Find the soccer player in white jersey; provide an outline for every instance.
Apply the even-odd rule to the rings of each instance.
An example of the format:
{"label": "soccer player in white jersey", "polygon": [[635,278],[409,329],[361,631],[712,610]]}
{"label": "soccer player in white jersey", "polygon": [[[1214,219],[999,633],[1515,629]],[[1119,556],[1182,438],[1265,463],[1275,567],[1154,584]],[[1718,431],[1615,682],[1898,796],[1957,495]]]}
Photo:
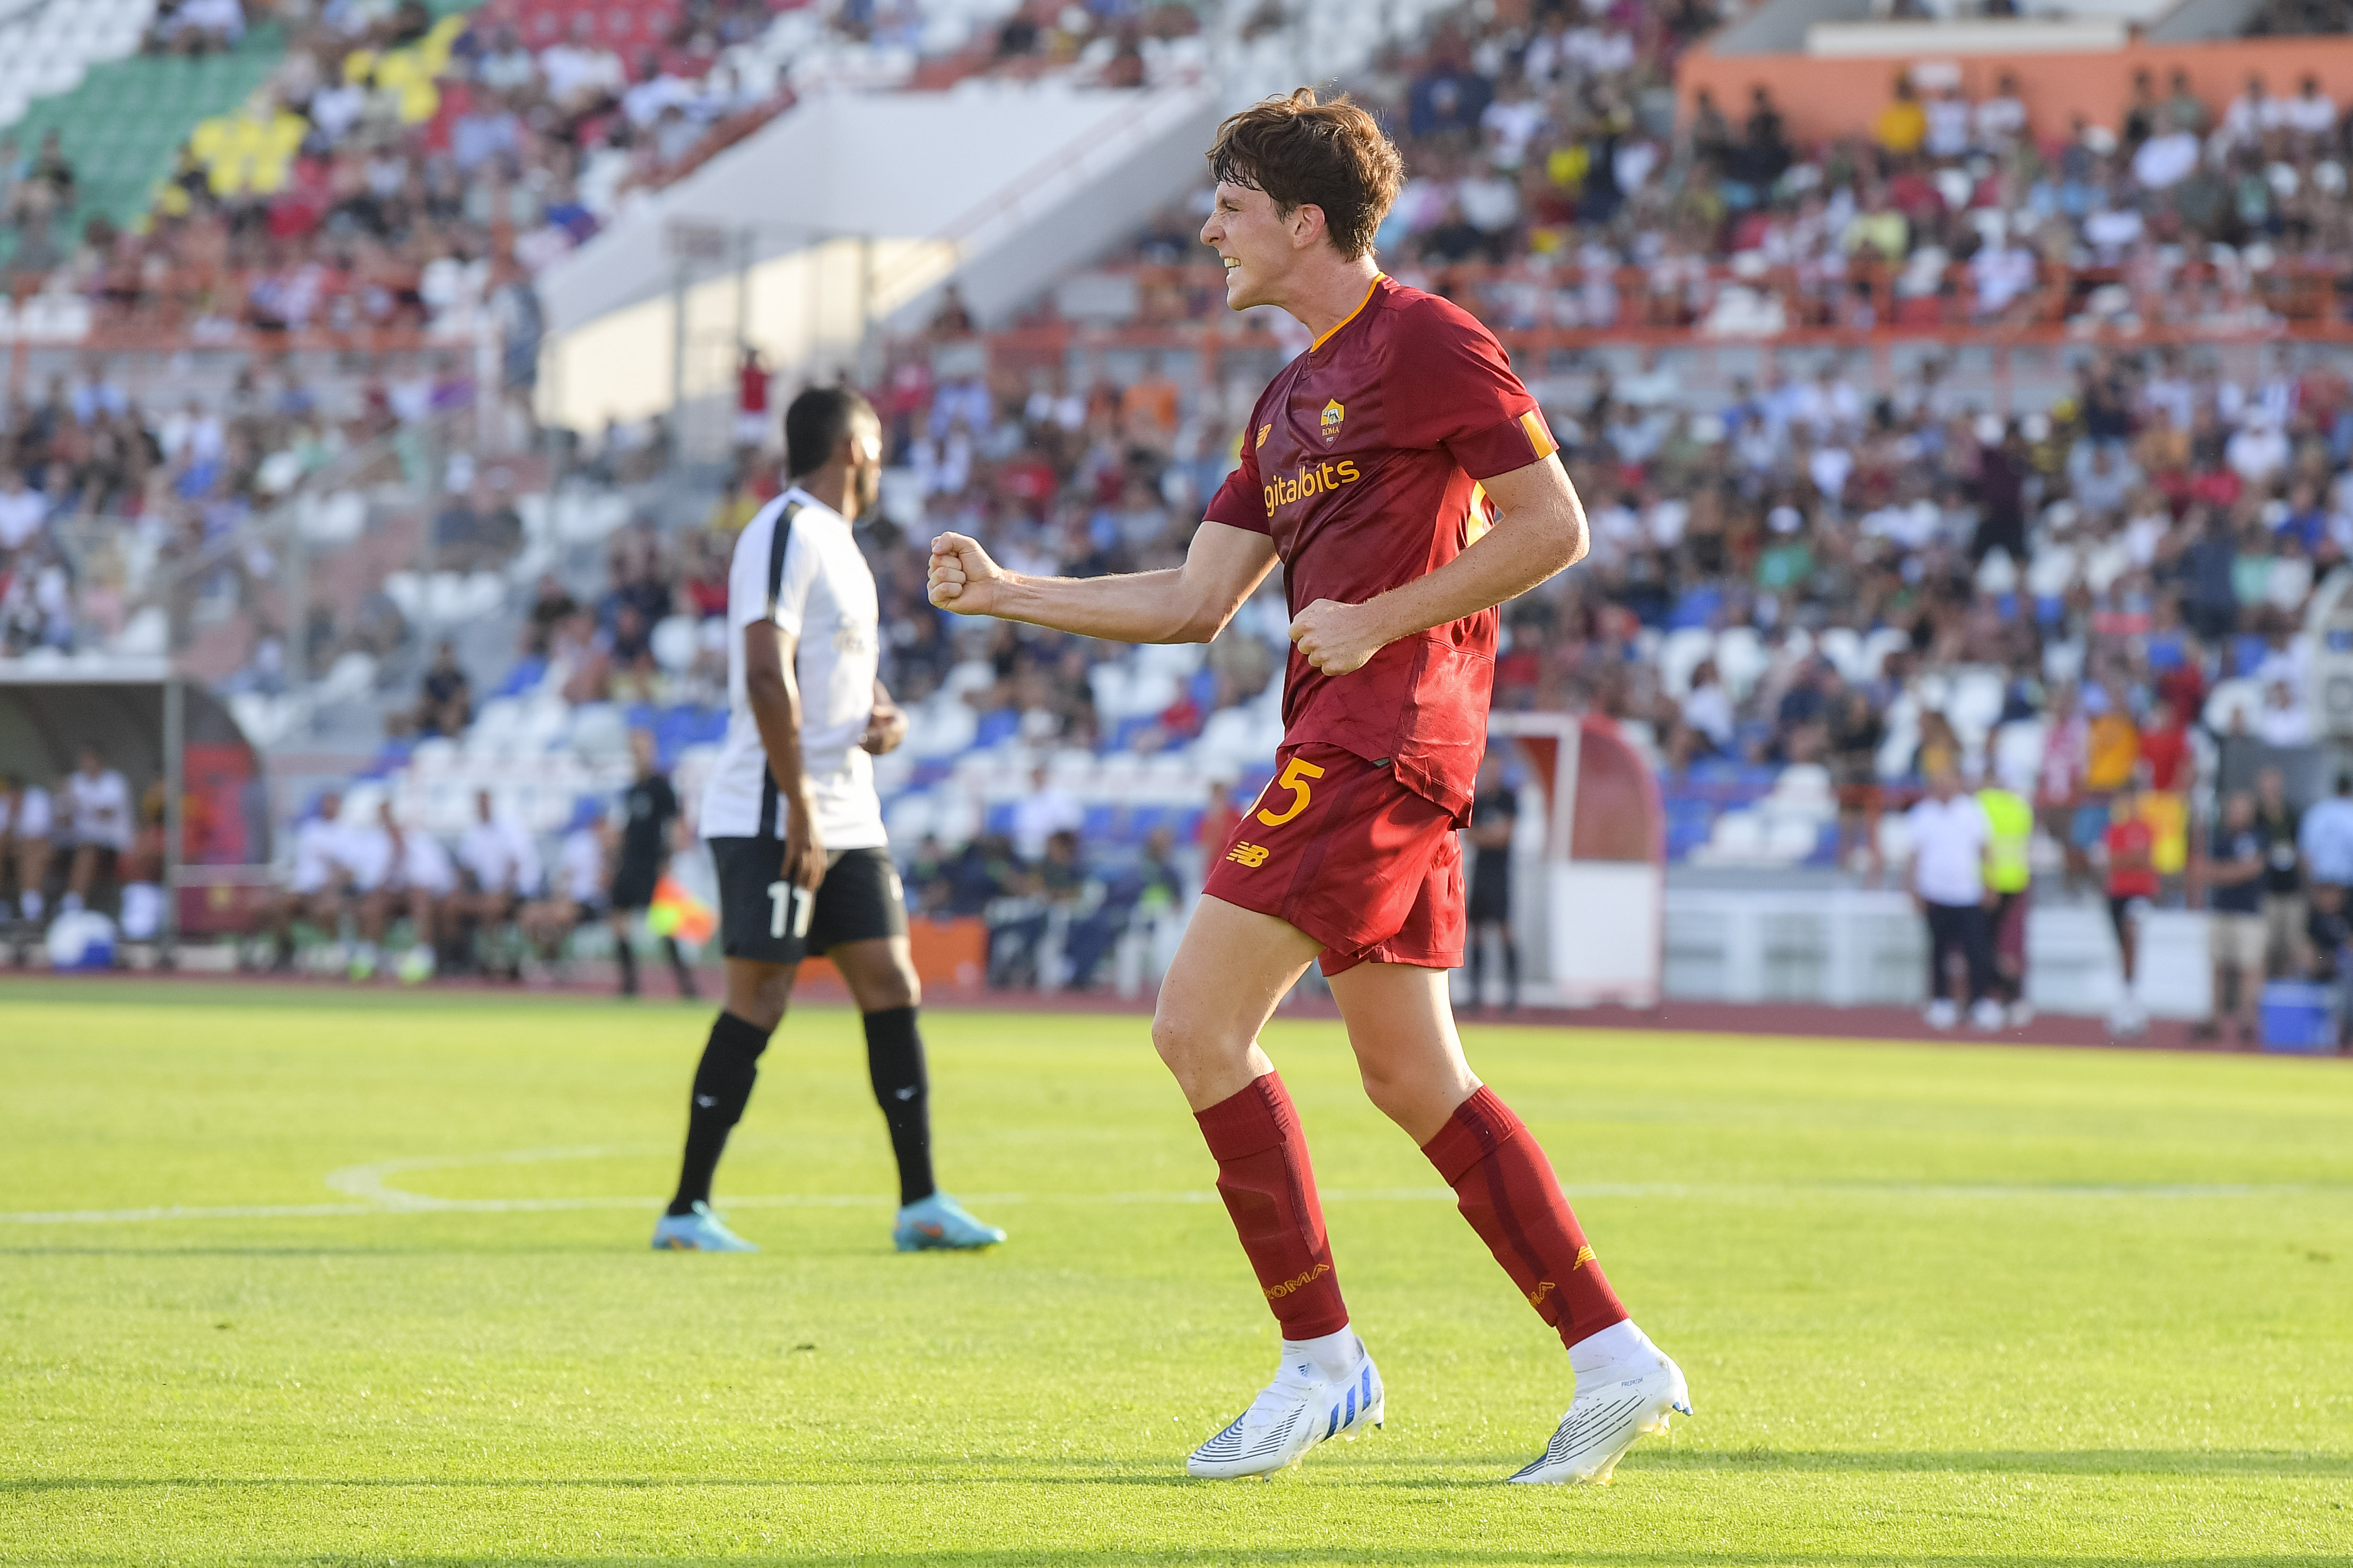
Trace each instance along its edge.
{"label": "soccer player in white jersey", "polygon": [[986,1247],[1006,1238],[936,1188],[932,1173],[925,1065],[916,1016],[920,999],[903,901],[872,780],[871,760],[902,742],[907,722],[879,680],[879,608],[874,581],[853,537],[851,520],[875,504],[881,466],[880,421],[863,398],[843,389],[810,389],[795,399],[784,419],[791,487],[754,516],[736,541],[729,584],[730,721],[721,755],[702,795],[699,826],[716,862],[726,994],[694,1077],[680,1185],[652,1239],[657,1249],[754,1250],[717,1218],[709,1202],[715,1166],[754,1088],[757,1061],[785,1014],[800,959],[822,952],[837,965],[863,1016],[871,1077],[900,1168],[901,1194],[893,1240],[899,1250]]}
{"label": "soccer player in white jersey", "polygon": [[[39,922],[45,910],[44,888],[53,851],[51,837],[54,828],[49,792],[17,776],[0,777],[0,882],[5,882],[7,867],[14,865],[21,919],[28,922]],[[0,921],[5,921],[12,912],[0,900]]]}
{"label": "soccer player in white jersey", "polygon": [[[543,869],[535,838],[528,827],[517,818],[496,811],[491,791],[477,791],[477,821],[460,837],[457,858],[468,888],[449,900],[453,925],[461,932],[470,922],[482,936],[481,952],[488,955],[497,952],[499,933],[543,888]],[[522,980],[521,955],[511,952],[501,961],[508,979]],[[485,963],[501,962],[486,955]]]}
{"label": "soccer player in white jersey", "polygon": [[67,778],[63,791],[73,847],[69,885],[62,907],[69,910],[80,910],[98,883],[118,878],[120,858],[132,847],[135,827],[132,795],[122,773],[107,767],[96,748],[85,745],[79,751],[78,770]]}
{"label": "soccer player in white jersey", "polygon": [[381,943],[392,921],[404,911],[411,919],[415,942],[396,966],[401,978],[414,984],[432,974],[439,913],[458,889],[457,870],[446,848],[430,833],[400,824],[389,801],[380,802],[376,825],[353,825],[344,835],[343,850],[353,886],[359,889],[358,921],[361,944],[350,969],[355,981],[374,976]]}

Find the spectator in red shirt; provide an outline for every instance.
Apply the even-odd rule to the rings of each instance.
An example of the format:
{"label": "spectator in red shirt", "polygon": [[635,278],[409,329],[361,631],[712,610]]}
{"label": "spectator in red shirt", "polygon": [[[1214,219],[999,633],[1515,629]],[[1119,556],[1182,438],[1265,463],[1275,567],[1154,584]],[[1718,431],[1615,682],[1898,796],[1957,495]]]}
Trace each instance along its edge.
{"label": "spectator in red shirt", "polygon": [[2159,878],[2153,862],[2155,841],[2152,826],[2141,816],[2136,787],[2129,783],[2112,796],[2110,824],[2105,834],[2107,902],[2118,945],[2122,981],[2122,998],[2109,1018],[2111,1033],[2126,1037],[2141,1034],[2147,1026],[2135,994],[2137,928],[2142,916],[2159,889]]}
{"label": "spectator in red shirt", "polygon": [[2195,763],[2189,750],[2188,730],[2171,702],[2161,697],[2152,705],[2149,723],[2140,733],[2139,754],[2150,789],[2173,795],[2186,789]]}

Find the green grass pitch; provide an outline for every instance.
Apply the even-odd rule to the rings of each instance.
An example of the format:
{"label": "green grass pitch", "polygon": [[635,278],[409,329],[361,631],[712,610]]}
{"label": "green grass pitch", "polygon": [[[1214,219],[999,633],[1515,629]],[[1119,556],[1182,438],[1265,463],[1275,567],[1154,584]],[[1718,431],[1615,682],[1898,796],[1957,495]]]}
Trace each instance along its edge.
{"label": "green grass pitch", "polygon": [[1546,1141],[1617,1286],[1689,1374],[1698,1417],[1632,1451],[1607,1489],[1517,1489],[1495,1483],[1541,1448],[1568,1397],[1567,1359],[1459,1219],[1423,1160],[1362,1099],[1337,1025],[1279,1021],[1266,1036],[1311,1131],[1346,1298],[1389,1383],[1389,1428],[1264,1483],[1192,1483],[1180,1464],[1271,1373],[1275,1337],[1210,1187],[1214,1171],[1137,1018],[934,1010],[927,1017],[942,1180],[1013,1238],[987,1256],[895,1256],[887,1243],[889,1158],[851,1013],[811,1007],[787,1021],[721,1179],[721,1205],[766,1251],[754,1258],[651,1253],[651,1194],[666,1192],[704,1010],[474,996],[37,982],[0,990],[0,1563],[629,1563],[667,1558],[937,1565],[1082,1564],[2341,1564],[2353,1558],[2353,1071],[2335,1062],[1472,1027],[1472,1061]]}

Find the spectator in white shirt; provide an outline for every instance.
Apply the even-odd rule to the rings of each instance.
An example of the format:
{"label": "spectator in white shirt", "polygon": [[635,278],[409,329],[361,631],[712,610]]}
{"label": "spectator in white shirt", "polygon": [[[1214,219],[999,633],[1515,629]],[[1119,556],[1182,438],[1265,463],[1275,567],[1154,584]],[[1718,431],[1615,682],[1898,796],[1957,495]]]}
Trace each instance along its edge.
{"label": "spectator in white shirt", "polygon": [[1928,794],[1905,816],[1912,852],[1907,876],[1908,889],[1926,922],[1929,940],[1931,1002],[1926,1016],[1933,1028],[1950,1029],[1959,1017],[1951,989],[1950,961],[1957,955],[1966,963],[1972,1024],[1982,1030],[2000,1028],[2003,1010],[1992,995],[1993,961],[1985,906],[1991,831],[1983,808],[1973,796],[1960,792],[1955,773],[1947,766],[1930,775]]}
{"label": "spectator in white shirt", "polygon": [[2190,131],[2178,127],[2149,137],[2134,152],[2131,165],[2134,179],[2143,189],[2153,192],[2168,189],[2189,176],[2196,169],[2200,153],[2199,138]]}
{"label": "spectator in white shirt", "polygon": [[24,472],[12,467],[0,471],[0,551],[13,552],[23,548],[41,529],[48,515],[49,502],[46,496],[29,487]]}
{"label": "spectator in white shirt", "polygon": [[430,972],[441,918],[459,888],[456,873],[448,852],[431,834],[400,825],[388,800],[380,805],[377,824],[352,830],[346,843],[354,882],[362,893],[358,908],[359,949],[353,956],[353,978],[366,979],[375,972],[377,950],[393,921],[406,913],[414,931],[411,958],[403,972],[419,978]]}
{"label": "spectator in white shirt", "polygon": [[617,55],[596,46],[592,16],[575,13],[573,24],[573,39],[543,51],[538,63],[550,98],[561,108],[576,110],[606,96],[620,94],[627,85],[626,72]]}
{"label": "spectator in white shirt", "polygon": [[2298,95],[2285,102],[2281,110],[2283,122],[2289,129],[2306,138],[2318,139],[2330,135],[2337,127],[2337,110],[2332,97],[2321,90],[2317,79],[2308,74],[2302,79]]}
{"label": "spectator in white shirt", "polygon": [[1083,825],[1084,810],[1072,794],[1050,782],[1047,768],[1038,767],[1031,773],[1031,793],[1015,805],[1011,834],[1017,854],[1025,861],[1035,862],[1043,857],[1048,840],[1058,831],[1078,832]]}
{"label": "spectator in white shirt", "polygon": [[512,817],[497,814],[490,790],[477,791],[477,822],[466,830],[459,842],[458,858],[470,890],[497,901],[494,906],[502,915],[512,901],[535,892],[543,878],[537,845],[528,828]]}
{"label": "spectator in white shirt", "polygon": [[1727,756],[1732,753],[1735,732],[1735,709],[1722,683],[1714,659],[1702,659],[1692,672],[1690,688],[1680,703],[1682,720],[1694,737],[1704,741],[1708,752]]}
{"label": "spectator in white shirt", "polygon": [[2275,426],[2268,414],[2259,408],[2251,412],[2244,425],[2225,443],[2224,457],[2226,463],[2251,485],[2263,486],[2285,468],[2291,455],[2287,439]]}
{"label": "spectator in white shirt", "polygon": [[1528,143],[1548,118],[1544,103],[1530,93],[1524,79],[1515,77],[1505,79],[1496,99],[1481,112],[1481,126],[1493,167],[1504,171],[1517,171],[1523,163]]}
{"label": "spectator in white shirt", "polygon": [[2028,119],[2025,105],[2018,97],[2015,76],[2006,71],[1998,76],[1996,94],[1978,103],[1974,113],[1976,139],[1980,149],[1998,155],[2006,153],[2024,135]]}
{"label": "spectator in white shirt", "polygon": [[291,874],[287,884],[262,910],[260,929],[272,943],[271,967],[275,972],[291,969],[296,955],[291,928],[296,920],[323,929],[332,941],[338,937],[343,916],[353,903],[347,826],[341,819],[341,795],[331,789],[320,796],[313,815],[300,824],[295,832]]}
{"label": "spectator in white shirt", "polygon": [[2307,745],[2313,738],[2309,716],[2286,680],[2273,680],[2267,689],[2265,705],[2257,717],[2255,728],[2258,738],[2266,745],[2275,748],[2291,748]]}
{"label": "spectator in white shirt", "polygon": [[[49,793],[14,774],[0,776],[0,880],[13,864],[19,909],[24,921],[38,923],[45,911],[45,886],[53,854],[52,834],[54,827]],[[10,919],[12,911],[0,900],[0,922]]]}
{"label": "spectator in white shirt", "polygon": [[1975,291],[1977,318],[1981,321],[2000,317],[2015,300],[2033,288],[2038,271],[2034,254],[2025,247],[2008,241],[1981,247],[1969,260],[1968,267]]}
{"label": "spectator in white shirt", "polygon": [[2221,132],[2229,144],[2243,147],[2258,145],[2266,132],[2283,126],[2286,101],[2269,95],[2260,73],[2248,76],[2244,90],[2226,109]]}
{"label": "spectator in white shirt", "polygon": [[134,833],[132,797],[122,773],[107,767],[96,748],[86,744],[79,749],[78,771],[68,777],[63,788],[72,847],[69,888],[61,907],[69,911],[81,910],[98,883],[118,880],[121,857],[132,847]]}
{"label": "spectator in white shirt", "polygon": [[1926,123],[1924,149],[1931,158],[1959,159],[1970,150],[1971,109],[1957,87],[1948,86],[1924,106]]}

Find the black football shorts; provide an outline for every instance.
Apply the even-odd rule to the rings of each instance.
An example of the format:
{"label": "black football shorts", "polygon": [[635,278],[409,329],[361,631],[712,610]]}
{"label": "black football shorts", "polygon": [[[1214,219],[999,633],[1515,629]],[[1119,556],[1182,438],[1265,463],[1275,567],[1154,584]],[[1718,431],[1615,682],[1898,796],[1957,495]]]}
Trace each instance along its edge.
{"label": "black football shorts", "polygon": [[786,881],[780,872],[785,841],[769,837],[715,837],[708,841],[715,862],[720,894],[723,950],[726,957],[786,965],[846,942],[906,935],[908,927],[901,881],[887,847],[875,847],[831,852],[826,877],[814,894]]}

